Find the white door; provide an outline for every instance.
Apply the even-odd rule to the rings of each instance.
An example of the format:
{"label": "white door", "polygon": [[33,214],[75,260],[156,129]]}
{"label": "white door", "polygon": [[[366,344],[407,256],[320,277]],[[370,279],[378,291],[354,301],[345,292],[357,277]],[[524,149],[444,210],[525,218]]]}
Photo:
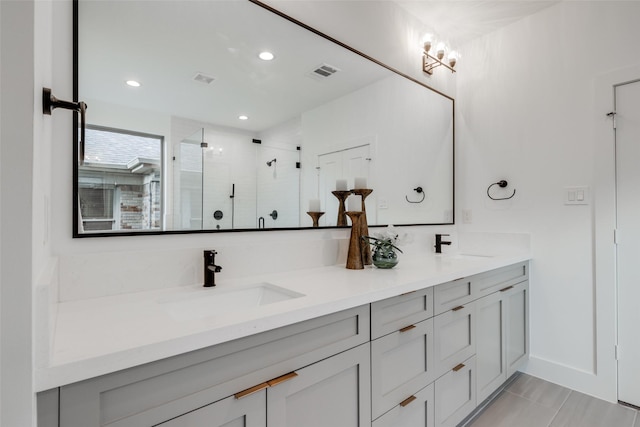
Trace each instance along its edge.
{"label": "white door", "polygon": [[[368,144],[362,146],[354,147],[339,151],[321,154],[318,157],[319,179],[319,187],[318,191],[321,205],[327,214],[320,219],[320,224],[326,226],[332,226],[337,224],[337,220],[338,202],[331,192],[335,189],[337,179],[347,179],[347,184],[349,189],[353,188],[355,177],[362,177],[367,178],[367,185],[371,187],[369,168],[370,154],[370,145]],[[366,201],[367,216],[369,224],[374,224],[376,219],[375,205],[372,201],[375,197],[368,197]]]}
{"label": "white door", "polygon": [[618,365],[618,400],[640,407],[640,343],[638,331],[640,324],[640,153],[640,80],[615,87],[616,134],[617,204],[617,227],[619,236],[617,250],[618,304],[618,342],[620,350]]}

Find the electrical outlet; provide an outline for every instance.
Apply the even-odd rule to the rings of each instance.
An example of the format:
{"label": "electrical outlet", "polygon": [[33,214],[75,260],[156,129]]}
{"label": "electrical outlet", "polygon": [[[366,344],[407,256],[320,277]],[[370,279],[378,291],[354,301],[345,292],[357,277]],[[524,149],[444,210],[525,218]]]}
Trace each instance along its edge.
{"label": "electrical outlet", "polygon": [[467,224],[471,224],[472,222],[472,210],[470,209],[463,209],[462,212],[462,219],[463,223]]}

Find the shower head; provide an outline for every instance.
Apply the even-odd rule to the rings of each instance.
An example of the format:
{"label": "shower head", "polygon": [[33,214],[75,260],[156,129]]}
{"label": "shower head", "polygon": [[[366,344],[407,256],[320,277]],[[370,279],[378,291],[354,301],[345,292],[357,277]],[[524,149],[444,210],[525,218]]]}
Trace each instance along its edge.
{"label": "shower head", "polygon": [[272,159],[274,160],[268,161],[266,162],[267,166],[270,166],[268,167],[272,166],[272,164],[276,162],[276,158]]}

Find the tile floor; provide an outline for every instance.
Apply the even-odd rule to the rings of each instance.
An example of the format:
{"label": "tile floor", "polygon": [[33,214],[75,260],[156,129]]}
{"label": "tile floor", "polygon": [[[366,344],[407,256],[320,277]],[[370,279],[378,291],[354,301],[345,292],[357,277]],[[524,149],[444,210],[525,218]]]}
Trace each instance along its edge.
{"label": "tile floor", "polygon": [[640,415],[637,410],[617,404],[609,403],[528,375],[522,374],[504,389],[487,408],[476,417],[465,424],[465,427],[640,427]]}

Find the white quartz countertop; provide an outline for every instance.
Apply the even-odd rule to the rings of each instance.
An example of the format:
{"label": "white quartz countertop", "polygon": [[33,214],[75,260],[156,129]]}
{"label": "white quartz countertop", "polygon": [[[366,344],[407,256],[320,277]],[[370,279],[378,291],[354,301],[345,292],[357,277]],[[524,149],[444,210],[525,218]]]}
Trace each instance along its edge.
{"label": "white quartz countertop", "polygon": [[[402,256],[396,268],[385,270],[369,267],[362,270],[348,270],[342,265],[278,273],[225,281],[223,273],[216,277],[218,285],[214,288],[204,288],[200,285],[120,295],[58,304],[49,365],[36,370],[36,390],[41,391],[102,375],[314,318],[501,267],[528,260],[528,253],[483,257],[482,256],[440,255]],[[190,315],[189,301],[199,302],[200,296],[209,298],[217,292],[259,283],[268,283],[305,295],[255,308],[202,315]],[[181,310],[177,313],[166,308],[174,301],[179,301]]]}

